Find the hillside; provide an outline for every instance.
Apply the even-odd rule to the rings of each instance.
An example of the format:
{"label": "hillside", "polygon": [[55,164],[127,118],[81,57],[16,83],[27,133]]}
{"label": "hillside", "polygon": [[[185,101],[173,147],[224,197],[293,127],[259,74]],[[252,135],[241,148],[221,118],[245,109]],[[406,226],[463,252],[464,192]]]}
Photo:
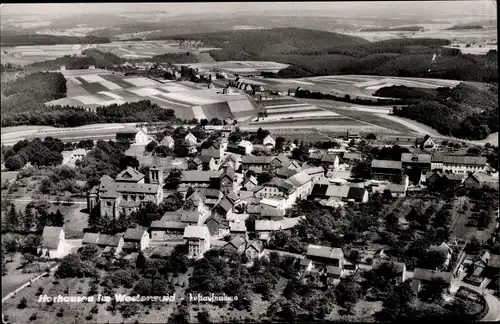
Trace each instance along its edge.
{"label": "hillside", "polygon": [[[238,30],[173,36],[169,38],[181,40],[202,40],[206,45],[223,48],[219,51],[211,51],[210,55],[217,61],[246,60],[268,60],[292,65],[282,71],[277,75],[282,78],[345,74],[378,75],[437,78],[484,82],[498,82],[498,60],[495,53],[486,56],[453,54],[441,50],[442,46],[449,45],[451,41],[444,39],[422,38],[388,40],[371,43],[361,38],[342,34],[296,28],[277,28],[262,30]],[[433,55],[441,53],[434,65],[432,62]]]}
{"label": "hillside", "polygon": [[109,39],[104,37],[88,36],[81,37],[71,36],[57,36],[53,35],[33,34],[16,34],[8,32],[2,32],[0,40],[0,46],[4,47],[15,46],[49,45],[68,44],[94,44],[109,43],[110,41]]}
{"label": "hillside", "polygon": [[450,135],[461,138],[474,140],[486,138],[489,134],[498,132],[498,90],[496,86],[467,83],[461,83],[453,89],[445,88],[434,89],[436,90],[410,88],[399,86],[388,87],[379,89],[375,94],[376,96],[398,98],[411,100],[413,104],[393,110],[395,115],[412,119],[432,127],[444,135]]}
{"label": "hillside", "polygon": [[369,43],[362,38],[335,33],[299,28],[273,28],[275,29],[255,30],[236,30],[219,32],[183,35],[169,37],[170,39],[181,40],[193,39],[202,41],[206,44],[213,46],[222,48],[222,51],[215,51],[211,52],[212,56],[218,61],[239,60],[237,57],[252,59],[286,53],[305,48],[321,51],[336,46],[348,46]]}
{"label": "hillside", "polygon": [[83,56],[70,56],[68,55],[51,60],[36,62],[29,65],[29,67],[52,70],[58,69],[62,65],[66,66],[67,69],[87,69],[91,64],[99,68],[107,68],[111,67],[115,64],[121,64],[127,61],[126,60],[115,55],[115,54],[107,52],[103,52],[96,49],[87,49],[82,52]]}

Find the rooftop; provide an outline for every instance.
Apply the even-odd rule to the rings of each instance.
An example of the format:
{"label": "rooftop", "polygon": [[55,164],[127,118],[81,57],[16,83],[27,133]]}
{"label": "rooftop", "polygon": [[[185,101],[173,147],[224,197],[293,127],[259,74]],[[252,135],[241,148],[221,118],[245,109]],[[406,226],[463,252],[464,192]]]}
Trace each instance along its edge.
{"label": "rooftop", "polygon": [[207,240],[210,238],[210,234],[207,226],[187,226],[184,231],[184,233],[183,237],[185,238],[202,239]]}
{"label": "rooftop", "polygon": [[402,153],[401,160],[402,162],[409,163],[431,163],[431,155],[429,154],[418,154],[406,153]]}
{"label": "rooftop", "polygon": [[402,163],[401,161],[385,160],[372,160],[371,168],[392,169],[402,169]]}
{"label": "rooftop", "polygon": [[61,227],[47,226],[45,226],[43,230],[42,237],[43,238],[53,237],[54,238],[59,238],[61,231],[63,231],[63,228]]}
{"label": "rooftop", "polygon": [[430,281],[435,280],[442,279],[447,283],[451,283],[452,279],[453,281],[453,276],[451,272],[445,272],[434,270],[425,269],[419,268],[415,268],[413,274],[413,279],[418,279],[424,281]]}
{"label": "rooftop", "polygon": [[144,229],[136,228],[128,228],[125,233],[124,236],[124,240],[138,241],[142,241],[141,240],[143,236],[146,232]]}
{"label": "rooftop", "polygon": [[315,245],[309,244],[309,246],[307,252],[307,256],[310,257],[310,256],[317,257],[332,259],[343,259],[344,255],[342,249],[338,248],[332,248],[324,246]]}
{"label": "rooftop", "polygon": [[217,171],[204,171],[191,170],[187,171],[183,171],[182,174],[181,182],[209,182],[214,178],[219,178],[222,173],[222,171],[221,170]]}
{"label": "rooftop", "polygon": [[486,157],[480,156],[473,156],[451,155],[444,155],[443,163],[446,164],[451,164],[472,165],[478,165],[482,166],[486,165]]}
{"label": "rooftop", "polygon": [[145,177],[144,174],[143,174],[131,167],[127,167],[126,169],[119,173],[116,177],[116,181],[118,181],[137,182],[141,180]]}

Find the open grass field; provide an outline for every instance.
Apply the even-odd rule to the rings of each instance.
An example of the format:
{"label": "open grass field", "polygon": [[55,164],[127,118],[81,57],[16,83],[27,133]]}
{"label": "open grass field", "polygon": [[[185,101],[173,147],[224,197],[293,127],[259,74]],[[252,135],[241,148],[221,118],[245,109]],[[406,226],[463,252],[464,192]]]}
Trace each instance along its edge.
{"label": "open grass field", "polygon": [[[460,197],[454,200],[453,213],[454,217],[451,228],[452,235],[458,238],[463,239],[472,239],[470,238],[475,237],[479,240],[484,242],[488,240],[491,236],[494,231],[497,220],[493,220],[488,228],[483,230],[480,230],[476,227],[469,224],[471,217],[471,210],[475,203],[481,203],[471,201],[466,197]],[[468,201],[470,208],[464,213],[460,213],[460,206],[466,201]]]}
{"label": "open grass field", "polygon": [[321,117],[328,117],[339,116],[335,113],[327,110],[321,109],[311,104],[302,102],[290,97],[285,99],[265,100],[257,101],[257,104],[263,107],[267,115],[265,118],[266,121],[271,120],[277,120],[290,118]]}
{"label": "open grass field", "polygon": [[217,62],[196,63],[182,64],[176,64],[179,66],[189,66],[193,68],[197,68],[201,71],[207,70],[211,70],[215,68],[223,72],[234,73],[238,74],[239,73],[245,74],[246,73],[255,73],[260,74],[260,72],[271,72],[276,73],[280,70],[285,68],[289,66],[288,64],[279,63],[267,61],[219,61]]}

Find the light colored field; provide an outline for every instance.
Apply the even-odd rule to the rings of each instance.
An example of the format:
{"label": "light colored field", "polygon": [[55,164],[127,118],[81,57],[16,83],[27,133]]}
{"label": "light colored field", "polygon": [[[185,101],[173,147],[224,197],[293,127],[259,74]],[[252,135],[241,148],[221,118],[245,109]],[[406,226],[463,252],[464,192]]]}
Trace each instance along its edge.
{"label": "light colored field", "polygon": [[139,88],[135,89],[132,89],[126,90],[143,97],[154,96],[161,94],[163,94],[163,92],[153,88]]}
{"label": "light colored field", "polygon": [[169,92],[179,92],[189,90],[189,89],[179,84],[175,85],[171,85],[165,86],[160,87],[160,88],[165,90]]}
{"label": "light colored field", "polygon": [[128,78],[122,79],[125,81],[134,85],[135,86],[139,87],[144,86],[151,86],[158,85],[158,82],[154,81],[153,80],[141,77],[136,77],[138,78]]}
{"label": "light colored field", "polygon": [[114,93],[106,91],[102,91],[98,93],[103,94],[117,100],[122,99],[122,97]]}
{"label": "light colored field", "polygon": [[169,98],[192,104],[198,105],[209,104],[217,102],[217,101],[206,98],[197,97],[194,93],[198,91],[188,91],[184,92],[180,92],[164,94],[163,97]]}
{"label": "light colored field", "polygon": [[189,66],[193,68],[197,68],[201,70],[209,70],[215,68],[229,72],[246,72],[263,71],[267,71],[271,72],[278,71],[285,68],[289,66],[288,64],[284,64],[275,62],[267,61],[219,61],[217,62],[196,63],[176,64],[178,66]]}

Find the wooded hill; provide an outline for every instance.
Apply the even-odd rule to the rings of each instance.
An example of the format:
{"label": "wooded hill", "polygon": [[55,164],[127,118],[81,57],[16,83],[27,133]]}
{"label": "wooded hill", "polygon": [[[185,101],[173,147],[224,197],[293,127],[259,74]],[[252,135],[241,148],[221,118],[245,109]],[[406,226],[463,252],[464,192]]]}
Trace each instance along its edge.
{"label": "wooded hill", "polygon": [[39,34],[16,34],[6,32],[8,33],[2,33],[2,36],[0,40],[0,46],[4,47],[15,46],[49,45],[70,44],[97,44],[108,43],[111,41],[109,39],[104,37],[88,36],[79,37],[75,36],[62,36]]}
{"label": "wooded hill", "polygon": [[289,64],[291,66],[279,72],[278,77],[291,78],[325,75],[350,74],[442,78],[469,81],[498,82],[498,61],[495,51],[485,56],[473,55],[453,55],[442,52],[435,65],[431,62],[433,55],[438,53],[443,46],[451,44],[449,40],[424,38],[387,40],[371,43],[359,37],[327,32],[296,28],[277,28],[262,30],[241,30],[173,36],[168,38],[179,40],[200,40],[208,46],[218,47],[223,49],[209,52],[216,61],[247,60],[266,60]]}
{"label": "wooded hill", "polygon": [[478,85],[471,83],[461,83],[455,88],[422,89],[410,88],[402,86],[397,86],[382,88],[375,93],[376,96],[406,99],[413,102],[408,106],[394,109],[395,115],[412,119],[432,127],[444,135],[448,135],[466,139],[476,140],[485,138],[491,133],[498,132],[498,87],[488,85]]}

